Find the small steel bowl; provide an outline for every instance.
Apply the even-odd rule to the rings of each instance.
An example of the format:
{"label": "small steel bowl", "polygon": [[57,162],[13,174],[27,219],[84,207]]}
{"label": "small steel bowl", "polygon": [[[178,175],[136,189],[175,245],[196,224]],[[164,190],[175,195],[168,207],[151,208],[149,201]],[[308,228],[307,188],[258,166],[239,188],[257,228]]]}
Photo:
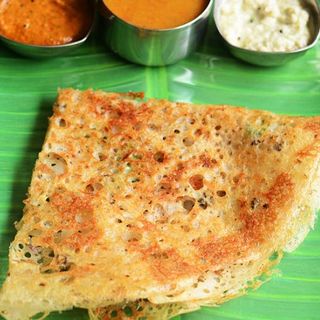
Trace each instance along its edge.
{"label": "small steel bowl", "polygon": [[48,46],[38,45],[30,45],[18,42],[10,39],[3,36],[0,36],[1,41],[6,44],[7,47],[16,52],[20,54],[28,57],[37,58],[48,58],[65,54],[66,53],[73,49],[75,49],[81,45],[86,41],[92,31],[90,30],[85,37],[80,40],[73,42],[61,45]]}
{"label": "small steel bowl", "polygon": [[209,0],[206,8],[198,17],[191,21],[175,28],[154,30],[150,29],[141,28],[128,23],[113,14],[101,0],[100,5],[100,9],[101,13],[104,18],[104,38],[106,43],[113,51],[129,61],[140,64],[150,66],[162,66],[172,64],[184,58],[194,51],[200,43],[205,33],[213,2],[213,0]]}
{"label": "small steel bowl", "polygon": [[317,0],[304,0],[304,3],[309,12],[310,17],[309,20],[311,36],[311,41],[307,46],[292,51],[274,52],[267,52],[251,50],[232,45],[223,35],[219,27],[219,20],[218,13],[221,6],[224,0],[216,0],[214,7],[214,19],[219,33],[232,54],[236,57],[242,60],[255,65],[264,66],[279,66],[284,64],[303,55],[310,49],[315,46],[320,36],[320,11],[319,4]]}
{"label": "small steel bowl", "polygon": [[96,10],[96,5],[95,1],[92,1],[93,9],[92,7],[93,13],[92,24],[86,35],[81,39],[73,42],[60,45],[34,45],[22,43],[8,38],[0,34],[0,39],[7,47],[16,52],[20,54],[28,57],[37,58],[48,58],[65,54],[71,50],[75,49],[82,45],[86,41],[90,35],[94,27],[95,22]]}

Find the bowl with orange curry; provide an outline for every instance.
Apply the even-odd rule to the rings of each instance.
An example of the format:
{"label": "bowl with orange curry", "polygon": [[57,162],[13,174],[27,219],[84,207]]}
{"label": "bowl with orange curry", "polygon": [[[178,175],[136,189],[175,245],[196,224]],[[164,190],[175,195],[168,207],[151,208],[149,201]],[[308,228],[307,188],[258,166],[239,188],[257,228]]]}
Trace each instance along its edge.
{"label": "bowl with orange curry", "polygon": [[174,63],[184,58],[194,51],[200,43],[205,33],[209,15],[211,11],[213,0],[161,0],[128,0],[124,1],[114,0],[104,0],[100,2],[100,11],[104,17],[105,25],[104,35],[107,45],[115,52],[127,60],[144,65],[153,66],[161,66]]}
{"label": "bowl with orange curry", "polygon": [[77,47],[85,42],[91,32],[94,23],[95,1],[89,0],[43,0],[39,1],[29,0],[0,0],[0,38],[7,46],[21,54],[34,57],[49,57],[62,54],[71,49]]}

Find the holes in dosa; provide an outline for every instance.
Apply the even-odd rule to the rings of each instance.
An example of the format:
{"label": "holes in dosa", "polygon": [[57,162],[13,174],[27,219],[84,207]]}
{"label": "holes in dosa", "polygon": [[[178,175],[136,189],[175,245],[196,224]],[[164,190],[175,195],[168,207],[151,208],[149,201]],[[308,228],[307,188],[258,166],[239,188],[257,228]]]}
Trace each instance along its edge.
{"label": "holes in dosa", "polygon": [[283,148],[284,145],[283,142],[277,142],[273,145],[273,149],[276,151],[280,152]]}
{"label": "holes in dosa", "polygon": [[190,197],[184,197],[182,204],[183,204],[183,208],[188,212],[190,212],[194,206],[195,204],[195,199]]}
{"label": "holes in dosa", "polygon": [[106,155],[102,153],[98,153],[98,159],[101,161],[103,161],[107,159],[107,156]]}
{"label": "holes in dosa", "polygon": [[62,118],[58,118],[57,121],[58,126],[62,128],[66,127],[67,125],[66,120]]}
{"label": "holes in dosa", "polygon": [[65,159],[57,154],[50,152],[52,153],[48,153],[46,157],[44,158],[43,162],[52,170],[55,175],[62,175],[66,173],[67,171],[67,163]]}
{"label": "holes in dosa", "polygon": [[54,257],[50,263],[46,265],[42,265],[40,268],[40,272],[43,273],[48,274],[56,272],[65,272],[70,270],[70,269],[74,264],[70,262],[68,257],[63,255],[58,255]]}
{"label": "holes in dosa", "polygon": [[181,201],[182,206],[186,211],[186,213],[189,213],[193,208],[195,204],[196,200],[194,198],[187,196],[181,196],[183,197],[178,197],[177,200],[180,201]]}
{"label": "holes in dosa", "polygon": [[192,118],[188,118],[187,121],[188,123],[192,125],[195,124],[196,120]]}
{"label": "holes in dosa", "polygon": [[203,188],[204,184],[203,180],[203,176],[199,174],[197,174],[192,176],[191,176],[189,180],[190,185],[191,185],[194,190],[201,190],[199,189]]}
{"label": "holes in dosa", "polygon": [[199,198],[201,199],[198,199],[198,203],[200,208],[205,209],[203,210],[207,209],[208,205],[207,201],[203,198]]}
{"label": "holes in dosa", "polygon": [[165,157],[165,156],[164,152],[160,151],[159,151],[155,153],[153,157],[155,161],[160,162],[158,163],[162,163],[164,161]]}
{"label": "holes in dosa", "polygon": [[164,193],[169,194],[171,192],[172,188],[171,184],[168,182],[161,182],[158,187],[158,191],[161,193]]}
{"label": "holes in dosa", "polygon": [[100,191],[103,187],[104,186],[100,183],[90,183],[92,184],[88,184],[85,189],[87,193],[94,194]]}
{"label": "holes in dosa", "polygon": [[250,203],[250,206],[252,210],[254,210],[259,206],[260,202],[260,200],[256,198],[253,198]]}
{"label": "holes in dosa", "polygon": [[217,193],[218,196],[221,197],[225,197],[226,195],[226,191],[224,190],[218,190]]}
{"label": "holes in dosa", "polygon": [[183,144],[187,147],[189,147],[193,145],[195,141],[194,140],[192,137],[185,137],[183,140]]}
{"label": "holes in dosa", "polygon": [[178,314],[183,308],[180,304],[170,303],[155,305],[157,304],[153,304],[146,299],[139,299],[139,300],[116,306],[116,305],[111,306],[103,308],[98,308],[94,310],[89,310],[93,315],[94,319],[100,320],[105,319],[113,319],[117,320],[130,318],[131,319],[137,319],[142,320],[153,319],[161,314],[167,314],[170,319],[171,315]]}
{"label": "holes in dosa", "polygon": [[244,180],[244,175],[241,173],[236,175],[232,178],[233,183],[237,185],[240,183],[241,183],[242,180]]}
{"label": "holes in dosa", "polygon": [[51,262],[55,256],[53,249],[50,247],[32,246],[34,245],[28,244],[18,243],[15,249],[16,253],[21,260],[26,260],[37,264],[41,267],[48,266]]}

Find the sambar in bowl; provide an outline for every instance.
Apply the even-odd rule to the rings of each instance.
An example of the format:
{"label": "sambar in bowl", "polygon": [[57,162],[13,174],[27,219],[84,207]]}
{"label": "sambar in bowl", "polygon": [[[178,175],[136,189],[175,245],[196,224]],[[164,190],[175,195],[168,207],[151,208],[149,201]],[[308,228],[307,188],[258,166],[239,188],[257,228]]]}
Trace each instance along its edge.
{"label": "sambar in bowl", "polygon": [[213,0],[177,0],[173,1],[167,0],[160,1],[156,0],[129,0],[125,1],[107,0],[101,1],[101,12],[105,19],[105,38],[106,42],[111,49],[118,54],[129,61],[144,65],[153,66],[160,66],[172,64],[184,58],[194,51],[200,43],[204,35],[210,13],[212,8]]}

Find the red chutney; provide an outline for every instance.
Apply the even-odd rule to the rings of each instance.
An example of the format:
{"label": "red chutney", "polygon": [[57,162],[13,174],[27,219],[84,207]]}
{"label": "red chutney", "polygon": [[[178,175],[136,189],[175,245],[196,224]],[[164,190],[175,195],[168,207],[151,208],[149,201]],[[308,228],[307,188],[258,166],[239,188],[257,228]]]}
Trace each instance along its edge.
{"label": "red chutney", "polygon": [[82,39],[87,33],[91,27],[94,15],[92,1],[88,0],[0,0],[0,34],[12,40],[27,44],[38,45],[60,45],[76,41]]}

